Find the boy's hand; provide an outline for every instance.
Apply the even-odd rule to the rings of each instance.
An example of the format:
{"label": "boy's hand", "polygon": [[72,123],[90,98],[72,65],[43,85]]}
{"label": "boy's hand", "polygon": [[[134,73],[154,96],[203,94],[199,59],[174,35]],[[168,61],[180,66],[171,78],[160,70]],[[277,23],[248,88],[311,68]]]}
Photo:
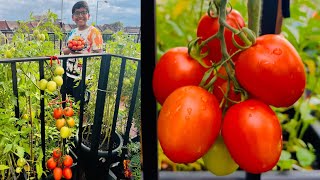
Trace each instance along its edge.
{"label": "boy's hand", "polygon": [[72,54],[72,51],[68,48],[63,48],[63,54],[65,55]]}

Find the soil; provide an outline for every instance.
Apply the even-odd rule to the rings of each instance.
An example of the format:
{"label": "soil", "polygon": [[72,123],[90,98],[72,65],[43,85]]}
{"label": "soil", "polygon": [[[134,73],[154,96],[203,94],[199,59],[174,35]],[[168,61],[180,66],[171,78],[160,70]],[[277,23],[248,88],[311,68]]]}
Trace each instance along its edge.
{"label": "soil", "polygon": [[[115,141],[114,141],[112,146],[112,150],[116,149],[119,145],[119,140],[118,136],[115,136]],[[90,135],[88,139],[86,139],[84,138],[82,141],[83,144],[88,147],[91,147],[90,137],[91,139]],[[108,138],[99,150],[108,151]],[[100,145],[103,141],[103,139],[104,135],[102,133],[100,136],[100,140],[99,145],[100,147]],[[87,134],[85,133],[84,137],[88,137],[87,136]]]}

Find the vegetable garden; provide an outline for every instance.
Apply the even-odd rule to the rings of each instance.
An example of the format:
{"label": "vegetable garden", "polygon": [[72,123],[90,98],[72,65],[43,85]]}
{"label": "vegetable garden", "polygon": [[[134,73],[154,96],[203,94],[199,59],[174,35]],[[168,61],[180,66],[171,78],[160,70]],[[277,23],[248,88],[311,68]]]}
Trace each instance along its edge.
{"label": "vegetable garden", "polygon": [[[49,11],[45,17],[40,21],[35,29],[29,29],[26,22],[21,22],[11,41],[7,41],[5,36],[0,36],[6,43],[0,47],[1,56],[0,67],[3,74],[0,79],[1,89],[0,122],[1,126],[0,135],[0,179],[107,179],[129,179],[133,178],[140,179],[140,150],[139,140],[140,118],[140,44],[135,42],[133,37],[126,36],[122,31],[113,35],[113,42],[106,43],[107,52],[99,54],[64,56],[59,55],[60,51],[49,38],[49,34],[53,34],[62,41],[63,34],[58,26],[52,23],[57,19],[57,15]],[[82,78],[78,80],[76,85],[81,88],[81,100],[77,102],[66,93],[65,83],[67,79],[64,72],[66,68],[66,60],[71,57],[77,57],[82,63]],[[34,18],[30,16],[30,22]]]}

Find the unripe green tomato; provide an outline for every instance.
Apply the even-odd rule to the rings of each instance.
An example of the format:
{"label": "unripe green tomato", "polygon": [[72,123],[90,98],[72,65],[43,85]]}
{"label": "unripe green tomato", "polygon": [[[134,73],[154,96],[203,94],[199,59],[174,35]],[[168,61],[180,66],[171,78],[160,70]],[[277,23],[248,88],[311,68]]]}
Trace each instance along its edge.
{"label": "unripe green tomato", "polygon": [[57,87],[57,85],[55,81],[49,81],[47,84],[47,89],[49,92],[53,92],[56,91]]}
{"label": "unripe green tomato", "polygon": [[59,66],[57,66],[54,71],[55,76],[56,75],[60,75],[60,76],[64,74],[64,70],[63,67]]}
{"label": "unripe green tomato", "polygon": [[15,173],[19,173],[17,174],[21,173],[22,170],[21,167],[17,167],[15,171],[17,172]]}
{"label": "unripe green tomato", "polygon": [[6,58],[12,58],[13,56],[12,57],[12,52],[10,50],[6,50],[4,56]]}
{"label": "unripe green tomato", "polygon": [[26,164],[26,160],[24,158],[20,157],[17,161],[17,163],[18,167],[22,167]]}
{"label": "unripe green tomato", "polygon": [[237,170],[239,166],[232,158],[229,152],[229,151],[224,143],[223,139],[221,135],[219,135],[216,140],[212,147],[209,150],[202,158],[204,162],[206,168],[212,173],[218,176],[224,176],[232,173]]}
{"label": "unripe green tomato", "polygon": [[49,82],[45,79],[41,79],[39,82],[39,86],[40,90],[45,90],[47,87],[47,83]]}
{"label": "unripe green tomato", "polygon": [[43,41],[46,39],[45,35],[43,34],[41,34],[41,36],[40,40]]}
{"label": "unripe green tomato", "polygon": [[71,131],[68,127],[64,126],[60,129],[60,135],[62,138],[66,138],[70,136],[71,135]]}
{"label": "unripe green tomato", "polygon": [[60,76],[55,76],[53,79],[53,81],[55,81],[57,85],[58,86],[62,86],[63,82],[63,78]]}
{"label": "unripe green tomato", "polygon": [[37,29],[33,31],[34,36],[36,37],[40,34],[39,29],[38,31]]}

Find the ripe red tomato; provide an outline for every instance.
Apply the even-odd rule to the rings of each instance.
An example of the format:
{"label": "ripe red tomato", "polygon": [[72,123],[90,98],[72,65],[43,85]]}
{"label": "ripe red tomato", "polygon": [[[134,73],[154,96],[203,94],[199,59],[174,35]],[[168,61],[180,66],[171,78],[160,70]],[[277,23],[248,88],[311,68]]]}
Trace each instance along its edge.
{"label": "ripe red tomato", "polygon": [[268,35],[264,35],[257,38],[256,44],[241,53],[235,64],[235,74],[241,86],[246,90],[254,97],[270,105],[277,107],[288,107],[292,105],[300,98],[304,91],[306,84],[306,78],[304,65],[299,55],[293,46],[283,37],[279,35],[270,34]]}
{"label": "ripe red tomato", "polygon": [[62,174],[64,178],[69,180],[70,179],[72,178],[72,170],[69,168],[67,167],[63,169]]}
{"label": "ripe red tomato", "polygon": [[55,148],[53,151],[53,155],[52,153],[53,158],[57,159],[61,157],[62,153],[60,149],[61,148]]}
{"label": "ripe red tomato", "polygon": [[53,170],[55,167],[56,169],[57,163],[54,159],[53,157],[52,157],[48,159],[47,162],[47,167],[49,170]]}
{"label": "ripe red tomato", "polygon": [[72,108],[70,107],[65,107],[63,112],[66,117],[69,117],[73,116],[74,112]]}
{"label": "ripe red tomato", "polygon": [[71,167],[73,163],[73,160],[71,156],[70,155],[66,155],[64,156],[63,165],[66,167]]}
{"label": "ripe red tomato", "polygon": [[[218,32],[219,28],[219,21],[218,17],[216,18],[212,18],[206,14],[204,15],[203,15],[198,24],[197,31],[197,37],[201,37],[201,40],[205,40],[207,39]],[[221,60],[222,56],[220,42],[218,38],[212,40],[203,48],[203,52],[209,50],[209,54],[205,57],[211,60],[214,62],[218,62]],[[240,28],[245,27],[245,23],[243,19],[243,18],[239,12],[233,9],[228,15],[227,13],[226,21],[230,26],[237,29],[240,27]],[[227,50],[230,55],[237,51],[238,49],[233,45],[232,40],[232,33],[229,29],[225,29],[224,33]],[[235,35],[235,39],[240,45],[244,45],[243,44],[239,37]],[[234,62],[237,59],[237,55],[233,58]]]}
{"label": "ripe red tomato", "polygon": [[62,177],[62,169],[60,167],[56,167],[53,171],[54,180],[60,180]]}
{"label": "ripe red tomato", "polygon": [[163,55],[161,57],[155,68],[153,75],[153,91],[157,101],[162,105],[170,93],[171,93],[176,89],[183,86],[190,85],[194,85],[198,86],[200,83],[204,74],[208,70],[202,66],[195,60],[191,58],[188,54],[188,49],[185,47],[176,47],[169,50]]}
{"label": "ripe red tomato", "polygon": [[276,115],[270,107],[262,102],[257,100],[250,99],[231,106],[226,112],[222,125],[222,135],[225,143],[232,157],[239,166],[245,171],[256,174],[271,170],[277,163],[280,157],[282,146],[282,132],[280,123]]}
{"label": "ripe red tomato", "polygon": [[56,119],[58,119],[62,117],[63,113],[63,111],[61,107],[57,107],[59,108],[55,108],[53,112],[53,117]]}
{"label": "ripe red tomato", "polygon": [[209,149],[212,145],[220,132],[221,119],[222,113],[217,100],[216,100],[215,96],[202,88],[198,86],[185,86],[177,89],[169,95],[167,99],[164,103],[160,112],[158,120],[158,135],[159,141],[165,155],[172,161],[178,163],[191,163],[202,157]]}

